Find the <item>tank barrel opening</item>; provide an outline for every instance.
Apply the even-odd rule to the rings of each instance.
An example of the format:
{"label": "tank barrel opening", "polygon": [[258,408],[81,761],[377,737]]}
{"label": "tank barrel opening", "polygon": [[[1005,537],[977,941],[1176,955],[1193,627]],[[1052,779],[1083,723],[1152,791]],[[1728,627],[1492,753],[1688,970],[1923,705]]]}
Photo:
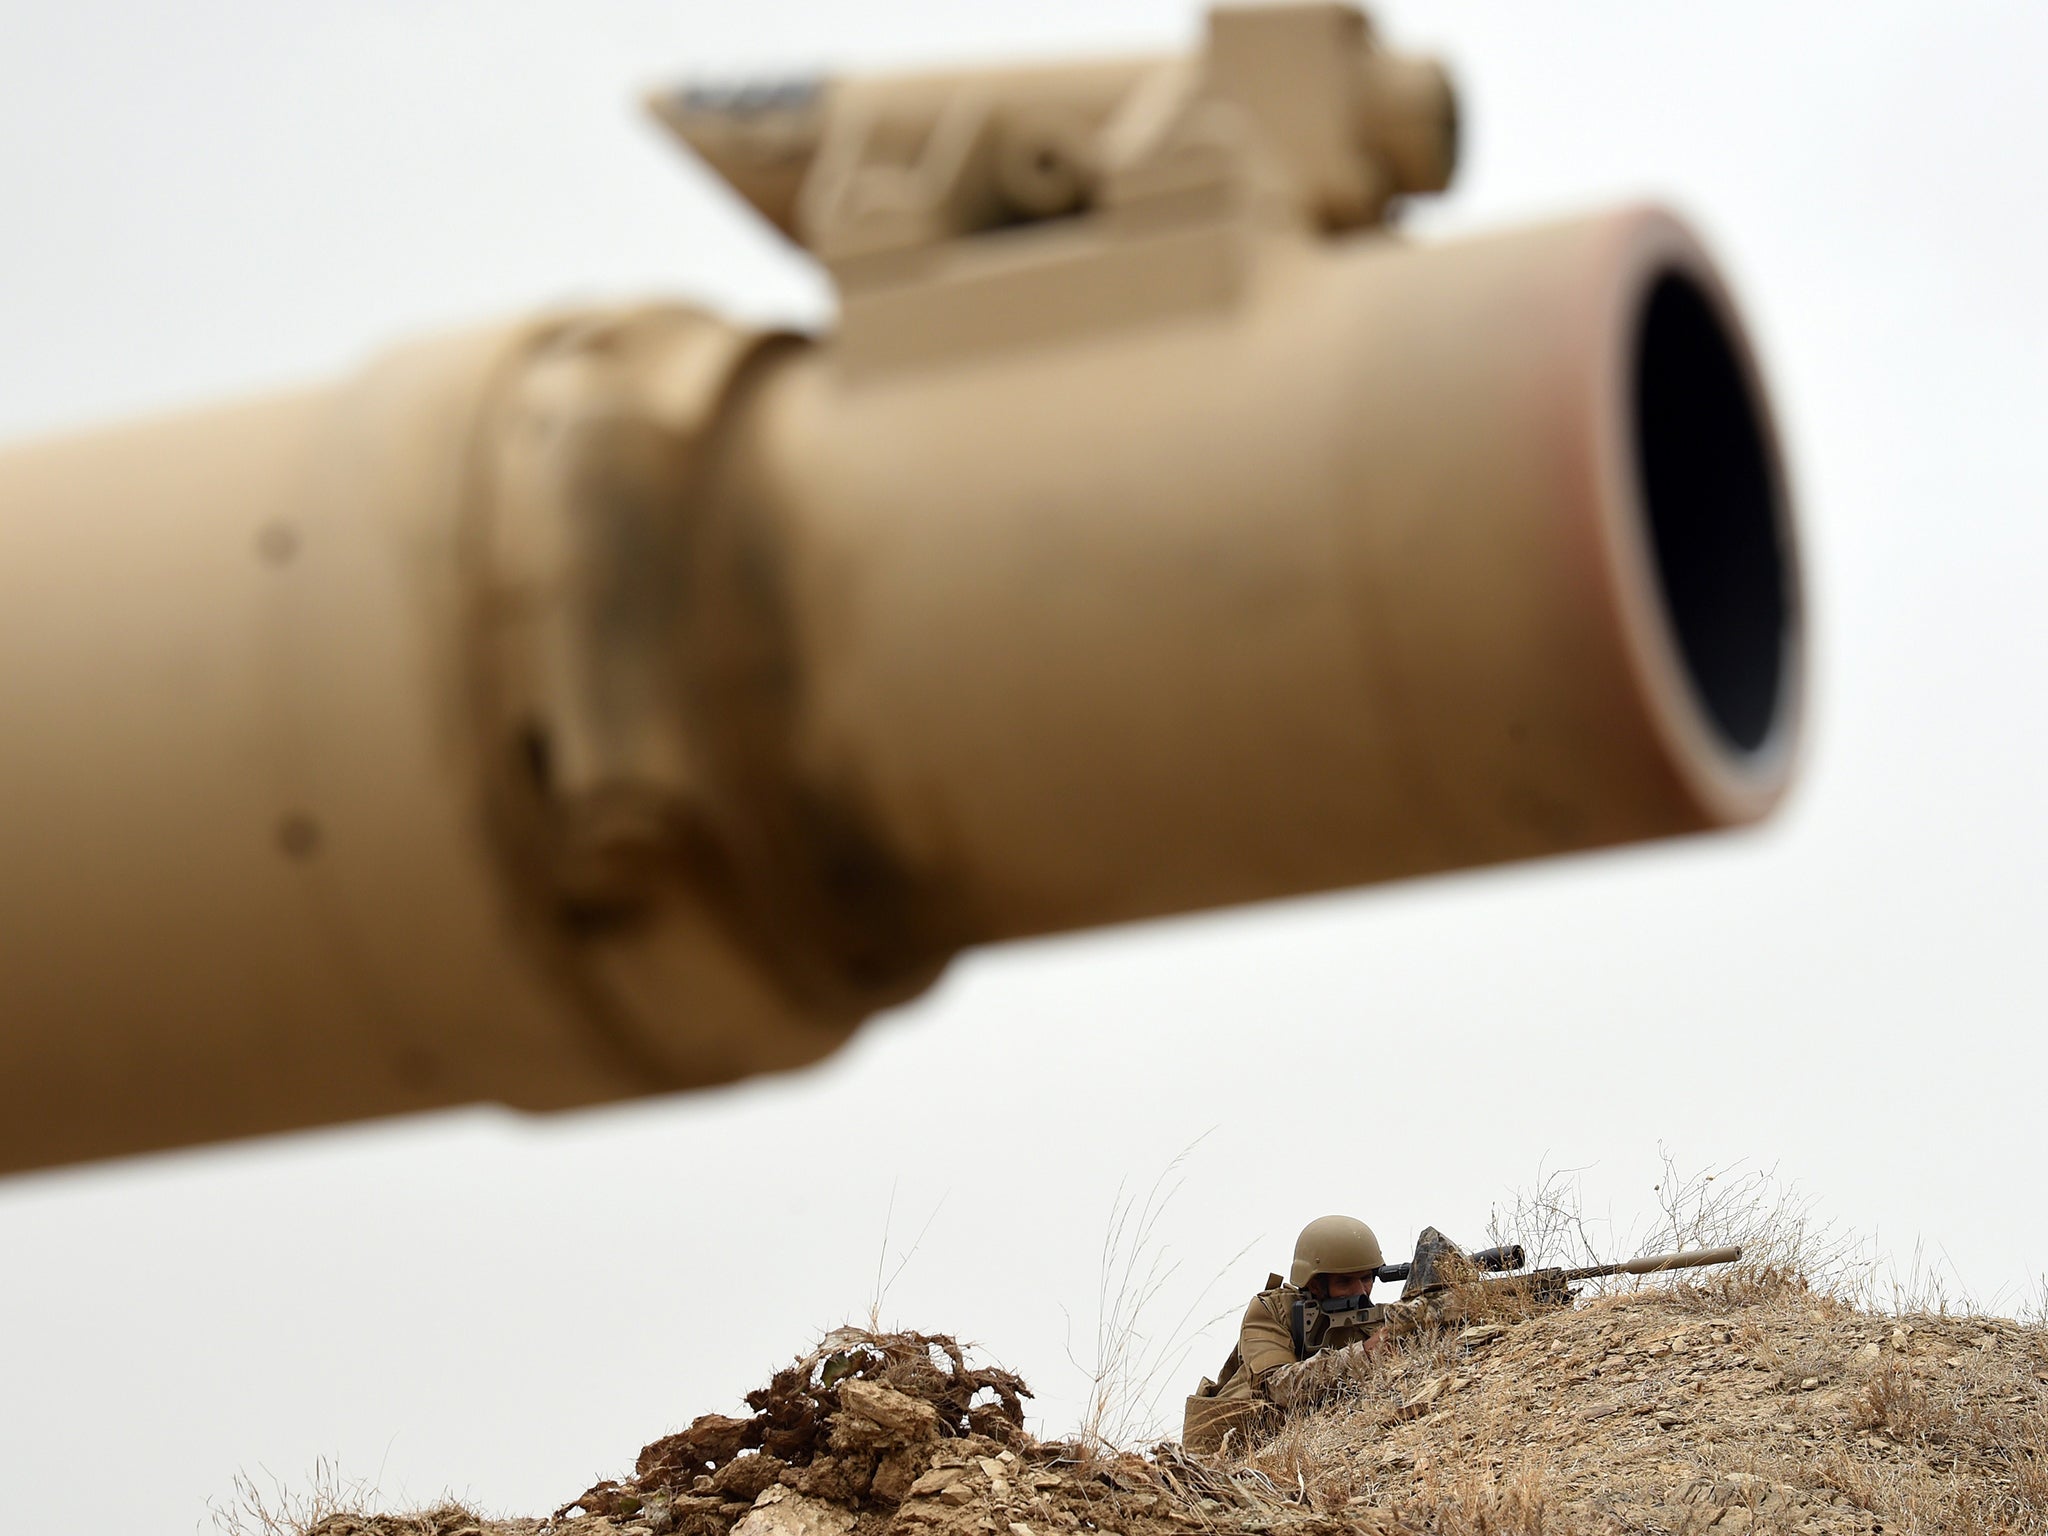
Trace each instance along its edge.
{"label": "tank barrel opening", "polygon": [[1754,387],[1729,332],[1702,287],[1688,277],[1668,270],[1651,284],[1641,310],[1634,363],[1634,447],[1642,501],[1667,621],[1702,710],[1732,754],[1754,754],[1772,737],[1784,704],[1794,626],[1782,482]]}

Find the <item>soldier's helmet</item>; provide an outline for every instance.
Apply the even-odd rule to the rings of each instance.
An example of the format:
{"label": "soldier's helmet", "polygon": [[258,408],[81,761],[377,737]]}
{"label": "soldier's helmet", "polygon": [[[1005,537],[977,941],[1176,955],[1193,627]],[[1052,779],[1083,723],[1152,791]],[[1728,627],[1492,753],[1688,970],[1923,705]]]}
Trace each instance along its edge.
{"label": "soldier's helmet", "polygon": [[1296,1243],[1289,1283],[1303,1289],[1315,1275],[1351,1273],[1377,1269],[1384,1263],[1381,1247],[1371,1228],[1357,1219],[1336,1214],[1315,1219],[1303,1229]]}

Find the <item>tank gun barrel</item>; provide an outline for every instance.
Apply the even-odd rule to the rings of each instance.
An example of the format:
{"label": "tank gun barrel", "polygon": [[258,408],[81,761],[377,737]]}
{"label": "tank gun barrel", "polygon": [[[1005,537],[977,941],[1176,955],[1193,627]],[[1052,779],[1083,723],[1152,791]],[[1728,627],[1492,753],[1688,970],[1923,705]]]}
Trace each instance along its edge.
{"label": "tank gun barrel", "polygon": [[403,349],[328,387],[0,452],[0,1172],[483,1099],[541,1111],[724,1081],[816,1060],[973,944],[1738,826],[1766,816],[1788,787],[1801,716],[1802,626],[1790,504],[1761,378],[1711,257],[1677,218],[1642,206],[1432,247],[1382,226],[1451,173],[1457,122],[1441,69],[1390,55],[1348,5],[1224,6],[1188,59],[869,82],[672,104],[671,125],[828,263],[843,303],[829,335],[765,334],[664,304],[552,313]]}

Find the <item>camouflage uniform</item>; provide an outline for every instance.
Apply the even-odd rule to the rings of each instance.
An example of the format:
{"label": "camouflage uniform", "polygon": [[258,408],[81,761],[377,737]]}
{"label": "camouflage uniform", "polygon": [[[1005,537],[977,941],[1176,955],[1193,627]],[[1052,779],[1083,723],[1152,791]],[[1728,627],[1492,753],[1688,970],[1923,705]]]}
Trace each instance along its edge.
{"label": "camouflage uniform", "polygon": [[1277,1422],[1278,1413],[1318,1403],[1361,1368],[1368,1350],[1389,1330],[1406,1331],[1413,1321],[1409,1304],[1368,1307],[1353,1321],[1334,1327],[1305,1286],[1317,1274],[1365,1272],[1380,1266],[1379,1247],[1369,1228],[1348,1218],[1328,1217],[1311,1224],[1298,1241],[1291,1284],[1274,1275],[1246,1308],[1237,1343],[1214,1382],[1206,1380],[1187,1402],[1182,1443],[1191,1451],[1214,1452],[1233,1428],[1247,1434]]}
{"label": "camouflage uniform", "polygon": [[[1241,1322],[1238,1346],[1225,1365],[1214,1394],[1219,1400],[1264,1400],[1283,1408],[1303,1406],[1321,1396],[1364,1357],[1368,1343],[1383,1331],[1388,1308],[1377,1306],[1366,1309],[1359,1323],[1334,1328],[1309,1294],[1289,1284],[1278,1284],[1253,1297]],[[1300,1330],[1300,1349],[1296,1342],[1296,1329]]]}

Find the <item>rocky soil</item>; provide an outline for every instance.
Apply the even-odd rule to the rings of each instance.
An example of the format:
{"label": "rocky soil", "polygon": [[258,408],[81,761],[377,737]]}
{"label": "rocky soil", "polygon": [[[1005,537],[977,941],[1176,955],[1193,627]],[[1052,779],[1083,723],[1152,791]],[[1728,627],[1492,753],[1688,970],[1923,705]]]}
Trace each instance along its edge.
{"label": "rocky soil", "polygon": [[1024,1384],[1009,1373],[972,1368],[949,1338],[839,1330],[748,1399],[749,1417],[708,1416],[642,1450],[632,1477],[601,1482],[546,1519],[490,1521],[454,1506],[405,1517],[331,1513],[306,1536],[1216,1536],[1518,1536],[1638,1533],[2048,1533],[2048,1330],[1985,1317],[1878,1316],[1810,1292],[1795,1278],[1738,1273],[1703,1286],[1668,1286],[1426,1333],[1374,1358],[1337,1398],[1261,1443],[1205,1461],[1164,1443],[1145,1455],[1035,1440],[1022,1429]]}

